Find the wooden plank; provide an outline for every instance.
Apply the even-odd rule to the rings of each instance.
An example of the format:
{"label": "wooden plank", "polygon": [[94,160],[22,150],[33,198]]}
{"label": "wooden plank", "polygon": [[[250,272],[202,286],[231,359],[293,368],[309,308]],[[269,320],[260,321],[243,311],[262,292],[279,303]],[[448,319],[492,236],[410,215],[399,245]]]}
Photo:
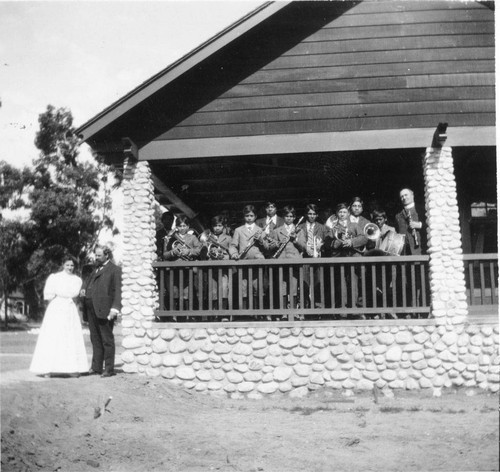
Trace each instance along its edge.
{"label": "wooden plank", "polygon": [[218,124],[225,126],[233,124],[270,122],[337,119],[341,117],[382,117],[398,115],[416,115],[431,114],[437,110],[443,113],[492,113],[495,109],[495,98],[470,100],[460,99],[456,95],[449,100],[436,100],[428,101],[424,91],[421,92],[426,101],[405,101],[388,103],[384,101],[377,103],[357,103],[342,105],[317,103],[310,106],[302,106],[298,103],[296,107],[270,108],[255,110],[236,110],[198,113],[180,123],[178,127],[199,126]]}
{"label": "wooden plank", "polygon": [[485,305],[486,294],[485,279],[484,264],[486,264],[482,261],[479,262],[480,273],[481,301],[481,305]]}
{"label": "wooden plank", "polygon": [[465,264],[469,265],[468,266],[469,288],[470,292],[469,299],[469,304],[474,306],[475,302],[474,291],[475,291],[474,270],[474,264],[472,261]]}
{"label": "wooden plank", "polygon": [[491,299],[491,303],[494,304],[498,304],[498,294],[496,289],[496,285],[495,268],[496,262],[491,262],[489,263],[490,275],[490,283]]}
{"label": "wooden plank", "polygon": [[[461,8],[447,9],[449,8],[437,9],[430,8],[423,11],[397,11],[389,12],[371,11],[369,15],[367,14],[368,10],[364,11],[361,9],[352,9],[344,14],[333,21],[334,27],[353,28],[360,26],[383,26],[397,24],[409,24],[446,23],[462,21],[466,18],[471,21],[479,22],[484,20],[489,22],[494,17],[494,13],[486,8],[479,9],[466,7],[464,2]],[[363,2],[364,7],[368,7],[370,3],[376,3],[378,9],[378,2]],[[432,7],[433,2],[420,2],[428,7]],[[449,4],[458,4],[463,2],[449,2]],[[468,6],[473,4],[467,1]]]}
{"label": "wooden plank", "polygon": [[[309,120],[286,121],[267,123],[255,123],[210,125],[183,127],[176,127],[162,137],[170,139],[190,139],[212,137],[254,136],[260,135],[313,133],[357,131],[361,129],[368,130],[422,128],[428,128],[429,123],[452,122],[458,127],[467,126],[477,127],[494,126],[496,117],[494,112],[484,113],[445,113],[436,108],[433,113],[418,115],[356,117],[344,116],[336,118]],[[272,152],[270,145],[266,151]],[[401,140],[398,146],[393,147],[401,147]],[[380,147],[387,147],[387,143]],[[421,147],[423,142],[416,146]]]}
{"label": "wooden plank", "polygon": [[422,102],[428,101],[467,100],[495,100],[495,86],[465,86],[463,87],[454,87],[410,88],[357,91],[349,91],[266,96],[228,98],[216,100],[201,109],[196,113],[233,111],[242,110],[292,108],[333,105],[389,103],[402,103],[415,101]]}
{"label": "wooden plank", "polygon": [[472,10],[478,10],[478,14],[484,14],[491,17],[494,13],[484,5],[479,2],[452,2],[445,0],[435,0],[426,2],[419,0],[407,0],[398,2],[393,0],[376,0],[378,1],[361,2],[352,9],[347,11],[345,14],[354,15],[366,15],[376,13],[385,13],[416,12],[426,12],[433,17],[434,11],[447,11],[456,10],[461,11],[465,14]]}
{"label": "wooden plank", "polygon": [[165,310],[165,268],[164,270],[163,268],[159,270],[159,309],[161,310]]}
{"label": "wooden plank", "polygon": [[350,27],[338,27],[333,23],[321,28],[306,38],[301,42],[326,41],[345,41],[365,39],[371,40],[373,38],[390,37],[394,38],[420,36],[436,36],[460,34],[495,34],[495,23],[493,19],[484,19],[477,21],[463,21],[463,17],[460,21],[456,21],[444,23],[420,23],[398,24],[387,24],[382,27],[378,26],[359,26],[354,29]]}
{"label": "wooden plank", "polygon": [[[423,60],[427,60],[427,55],[436,48],[445,49],[459,48],[472,49],[487,47],[494,47],[494,35],[490,33],[484,34],[480,31],[470,34],[461,34],[428,36],[424,35],[407,37],[402,36],[360,39],[354,38],[347,41],[337,41],[333,36],[330,41],[302,42],[290,49],[282,56],[268,63],[263,69],[273,69],[282,67],[294,57],[299,66],[307,55],[325,54],[340,58],[338,63],[342,63],[342,59],[351,56],[358,56],[363,52],[367,53],[379,51],[385,51],[396,57],[411,50],[419,50]],[[338,53],[348,53],[343,55]]]}
{"label": "wooden plank", "polygon": [[265,84],[255,83],[242,83],[238,84],[219,96],[215,103],[222,99],[251,98],[274,96],[299,95],[315,93],[321,94],[325,93],[385,90],[410,90],[414,88],[423,88],[427,89],[447,87],[451,88],[468,86],[475,87],[488,86],[495,87],[495,72],[483,73],[459,73],[421,74],[421,70],[413,71],[422,75],[414,75],[378,77],[375,82],[371,77],[341,78],[330,78],[321,80],[309,81],[270,82]]}
{"label": "wooden plank", "polygon": [[[369,77],[407,76],[423,74],[486,73],[494,72],[494,61],[489,59],[473,61],[461,61],[457,60],[447,61],[416,61],[405,63],[376,64],[341,65],[335,66],[311,68],[305,68],[293,70],[287,69],[269,71],[261,70],[247,76],[240,84],[289,82],[313,80],[329,80],[342,79],[357,80],[358,78]],[[192,86],[201,86],[204,84],[200,83]]]}
{"label": "wooden plank", "polygon": [[208,269],[208,309],[211,310],[213,309],[212,297],[213,285],[213,278],[212,280],[213,274],[213,268],[211,267],[209,268]]}

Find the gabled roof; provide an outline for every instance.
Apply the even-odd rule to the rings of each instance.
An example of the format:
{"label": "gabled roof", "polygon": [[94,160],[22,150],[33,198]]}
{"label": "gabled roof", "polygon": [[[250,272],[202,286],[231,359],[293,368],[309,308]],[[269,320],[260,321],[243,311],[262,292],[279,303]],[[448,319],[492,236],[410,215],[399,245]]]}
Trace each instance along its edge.
{"label": "gabled roof", "polygon": [[101,130],[119,117],[122,116],[143,101],[151,96],[203,60],[214,54],[233,40],[251,29],[283,8],[291,2],[281,1],[279,2],[266,2],[229,26],[155,75],[109,106],[101,112],[78,128],[76,132],[85,141],[89,140],[94,134]]}

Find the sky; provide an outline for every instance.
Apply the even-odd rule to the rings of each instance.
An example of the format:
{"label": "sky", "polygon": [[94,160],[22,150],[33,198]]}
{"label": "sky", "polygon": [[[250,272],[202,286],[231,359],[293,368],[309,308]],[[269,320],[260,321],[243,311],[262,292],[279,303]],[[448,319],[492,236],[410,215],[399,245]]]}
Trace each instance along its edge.
{"label": "sky", "polygon": [[264,2],[248,0],[215,1],[79,1],[17,1],[7,2],[0,0],[0,158],[17,167],[28,166],[39,153],[33,143],[38,127],[38,117],[50,105],[71,109],[75,127],[80,126],[115,101],[155,74]]}

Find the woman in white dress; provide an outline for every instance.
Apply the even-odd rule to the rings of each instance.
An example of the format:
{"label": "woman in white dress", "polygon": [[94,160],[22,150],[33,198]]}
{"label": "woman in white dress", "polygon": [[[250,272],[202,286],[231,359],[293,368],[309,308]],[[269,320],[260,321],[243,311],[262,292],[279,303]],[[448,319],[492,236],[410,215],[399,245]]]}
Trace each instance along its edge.
{"label": "woman in white dress", "polygon": [[75,264],[71,258],[66,258],[61,272],[49,275],[44,288],[44,299],[50,301],[45,314],[30,367],[30,371],[37,374],[54,375],[66,374],[77,377],[80,373],[87,372],[89,368],[79,313],[73,299],[78,296],[82,285],[82,279],[74,274]]}

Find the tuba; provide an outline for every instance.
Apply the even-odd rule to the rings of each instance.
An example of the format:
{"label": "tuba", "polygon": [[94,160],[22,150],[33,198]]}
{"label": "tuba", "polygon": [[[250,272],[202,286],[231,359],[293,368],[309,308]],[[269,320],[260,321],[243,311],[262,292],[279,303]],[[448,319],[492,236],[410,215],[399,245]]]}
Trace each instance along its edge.
{"label": "tuba", "polygon": [[374,223],[370,223],[366,224],[363,230],[364,234],[367,238],[368,240],[375,241],[379,239],[381,235],[381,232],[379,227]]}

